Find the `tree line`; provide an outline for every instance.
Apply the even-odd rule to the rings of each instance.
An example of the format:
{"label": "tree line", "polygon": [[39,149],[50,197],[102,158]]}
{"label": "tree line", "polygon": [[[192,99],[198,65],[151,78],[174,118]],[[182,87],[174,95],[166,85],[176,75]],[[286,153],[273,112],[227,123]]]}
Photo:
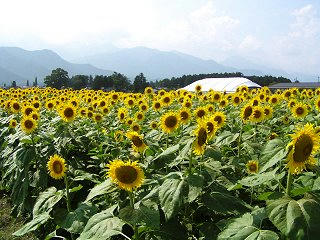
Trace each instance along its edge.
{"label": "tree line", "polygon": [[[69,76],[68,72],[61,68],[56,69],[52,70],[51,74],[44,78],[44,83],[46,87],[51,87],[59,89],[66,88],[80,89],[84,88],[88,88],[96,90],[101,89],[128,92],[143,92],[146,87],[150,86],[156,89],[162,89],[173,90],[182,88],[196,81],[206,78],[218,78],[241,77],[245,77],[258,84],[261,86],[267,86],[276,83],[283,83],[292,82],[288,79],[283,77],[276,77],[268,75],[264,76],[244,76],[241,72],[227,73],[218,73],[202,74],[184,75],[180,77],[165,78],[165,79],[154,81],[147,81],[147,80],[143,73],[138,74],[131,83],[128,77],[120,73],[115,72],[111,75],[107,76],[103,75],[97,75],[93,77],[92,75],[77,75],[70,77]],[[34,86],[38,86],[37,77],[32,84]],[[17,87],[16,82],[13,80],[11,87]],[[27,81],[27,85],[29,88],[29,81]]]}

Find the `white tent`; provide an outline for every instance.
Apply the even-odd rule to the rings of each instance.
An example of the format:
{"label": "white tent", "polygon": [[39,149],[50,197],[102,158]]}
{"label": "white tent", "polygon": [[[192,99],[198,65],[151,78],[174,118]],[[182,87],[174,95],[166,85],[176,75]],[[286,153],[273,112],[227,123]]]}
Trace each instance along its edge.
{"label": "white tent", "polygon": [[198,84],[202,86],[202,91],[208,91],[211,89],[216,91],[227,92],[235,92],[237,88],[238,87],[244,85],[255,88],[260,88],[261,86],[253,82],[246,78],[240,77],[234,77],[230,78],[208,78],[196,81],[189,85],[181,89],[183,89],[189,91],[195,91],[195,88]]}

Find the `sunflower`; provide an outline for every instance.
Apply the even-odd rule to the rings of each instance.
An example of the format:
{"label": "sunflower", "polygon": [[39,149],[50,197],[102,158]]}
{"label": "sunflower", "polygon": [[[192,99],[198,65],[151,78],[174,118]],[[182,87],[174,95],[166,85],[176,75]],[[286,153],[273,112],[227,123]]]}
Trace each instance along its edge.
{"label": "sunflower", "polygon": [[307,105],[301,103],[297,103],[291,110],[292,113],[295,118],[301,118],[305,117],[308,113]]}
{"label": "sunflower", "polygon": [[264,115],[265,119],[269,119],[272,118],[273,113],[273,109],[269,106],[264,106],[263,111],[264,111]]}
{"label": "sunflower", "polygon": [[201,107],[197,107],[194,112],[195,117],[199,119],[200,118],[204,118],[206,116],[207,112],[206,113],[206,108],[199,106]]}
{"label": "sunflower", "polygon": [[28,116],[33,112],[38,111],[32,106],[26,105],[28,106],[23,107],[22,110],[23,115]]}
{"label": "sunflower", "polygon": [[156,129],[158,129],[158,123],[156,121],[152,121],[150,124],[150,127],[155,130]]}
{"label": "sunflower", "polygon": [[55,102],[52,100],[48,101],[47,101],[45,105],[45,107],[49,110],[53,110],[55,106]]}
{"label": "sunflower", "polygon": [[213,120],[217,123],[217,127],[220,128],[225,124],[226,117],[224,113],[219,111],[220,112],[215,112],[212,117],[213,117]]}
{"label": "sunflower", "polygon": [[64,104],[60,110],[59,109],[59,113],[60,117],[64,120],[63,121],[67,122],[71,122],[72,121],[76,118],[77,114],[76,108],[71,104],[65,104],[65,106]]}
{"label": "sunflower", "polygon": [[169,94],[165,94],[161,99],[162,104],[166,106],[169,106],[171,104],[172,100],[171,96]]}
{"label": "sunflower", "polygon": [[[318,97],[315,101],[314,103],[317,110],[320,112],[320,97]],[[319,91],[320,91],[320,90],[319,89]]]}
{"label": "sunflower", "polygon": [[260,122],[264,120],[264,110],[263,108],[259,106],[255,106],[252,111],[252,115],[250,116],[250,120],[253,122]]}
{"label": "sunflower", "polygon": [[258,172],[259,168],[259,164],[258,161],[254,160],[249,160],[251,161],[248,161],[246,165],[247,171],[251,174],[259,173]]}
{"label": "sunflower", "polygon": [[34,131],[37,127],[37,123],[33,118],[24,116],[21,121],[20,123],[21,125],[22,130],[27,134],[29,134]]}
{"label": "sunflower", "polygon": [[99,113],[95,113],[93,116],[94,121],[98,123],[102,121],[103,119],[102,115]]}
{"label": "sunflower", "polygon": [[222,108],[224,108],[226,105],[227,107],[228,101],[226,98],[225,98],[221,99],[221,100],[219,104],[219,107]]}
{"label": "sunflower", "polygon": [[11,110],[13,113],[17,113],[21,110],[21,106],[20,106],[19,102],[15,101],[12,101],[10,105],[11,109]]}
{"label": "sunflower", "polygon": [[38,121],[40,117],[40,114],[37,112],[35,112],[31,114],[31,116],[34,120]]}
{"label": "sunflower", "polygon": [[132,97],[128,98],[127,97],[126,104],[128,107],[133,107],[135,105],[135,101],[134,98],[130,98]]}
{"label": "sunflower", "polygon": [[127,133],[127,137],[132,141],[132,147],[136,152],[140,152],[140,153],[144,151],[145,150],[147,146],[145,144],[143,140],[143,137],[136,132],[135,131],[131,131]]}
{"label": "sunflower", "polygon": [[47,166],[50,176],[55,179],[60,179],[64,177],[66,173],[67,169],[66,162],[65,164],[65,159],[56,154],[52,156],[51,156],[48,161]]}
{"label": "sunflower", "polygon": [[208,113],[212,113],[215,109],[213,104],[208,104],[207,106],[206,104],[206,109]]}
{"label": "sunflower", "polygon": [[195,91],[198,92],[200,92],[202,90],[202,86],[199,84],[198,83],[195,87]]}
{"label": "sunflower", "polygon": [[133,124],[134,120],[133,118],[127,118],[126,123],[129,127],[130,126]]}
{"label": "sunflower", "polygon": [[118,114],[117,112],[118,118],[122,123],[124,121],[127,115],[128,111],[126,108],[122,107],[118,109]]}
{"label": "sunflower", "polygon": [[133,122],[131,126],[132,131],[139,132],[140,132],[141,128],[141,127],[137,122]]}
{"label": "sunflower", "polygon": [[320,137],[315,131],[312,124],[307,123],[303,128],[297,128],[294,134],[291,134],[292,141],[288,144],[291,148],[290,152],[289,152],[287,160],[288,160],[287,166],[289,169],[290,173],[294,174],[298,174],[306,169],[306,165],[315,165],[316,161],[313,156],[319,148],[320,141]]}
{"label": "sunflower", "polygon": [[205,148],[207,141],[208,135],[206,122],[202,120],[200,120],[199,122],[198,120],[198,125],[193,134],[197,137],[196,138],[193,144],[193,148],[194,148],[193,152],[197,155],[203,155],[205,150]]}
{"label": "sunflower", "polygon": [[135,115],[135,119],[138,121],[143,121],[145,116],[144,117],[144,113],[142,112],[137,112]]}
{"label": "sunflower", "polygon": [[242,100],[240,96],[238,94],[234,94],[232,97],[232,102],[234,106],[236,106],[240,104]]}
{"label": "sunflower", "polygon": [[249,120],[251,115],[252,115],[253,110],[253,106],[252,108],[251,104],[246,104],[241,110],[241,119],[245,122]]}
{"label": "sunflower", "polygon": [[108,177],[111,178],[112,182],[113,182],[118,185],[119,188],[130,192],[140,187],[143,183],[145,178],[143,170],[141,168],[136,161],[130,161],[125,162],[121,160],[115,160],[106,166],[110,169],[108,169]]}
{"label": "sunflower", "polygon": [[9,123],[9,127],[11,128],[15,128],[17,125],[17,121],[15,119],[11,119]]}
{"label": "sunflower", "polygon": [[179,124],[179,119],[180,121],[178,114],[177,114],[174,112],[170,111],[161,116],[161,127],[163,131],[167,133],[171,133],[176,129],[178,128]]}
{"label": "sunflower", "polygon": [[215,134],[218,129],[218,127],[216,121],[213,120],[215,119],[211,116],[212,117],[207,117],[203,120],[206,124],[207,128],[208,140],[212,139],[215,135]]}
{"label": "sunflower", "polygon": [[115,130],[114,137],[114,138],[116,142],[122,142],[123,140],[124,135],[123,131],[119,130],[117,130],[116,132]]}
{"label": "sunflower", "polygon": [[142,103],[139,107],[141,111],[146,112],[149,108],[148,104],[146,103]]}
{"label": "sunflower", "polygon": [[222,95],[221,97],[221,93],[217,92],[213,92],[215,93],[212,95],[212,101],[217,103],[221,101]]}
{"label": "sunflower", "polygon": [[182,108],[179,112],[179,114],[180,120],[182,124],[186,124],[191,118],[191,113],[189,109],[187,108]]}
{"label": "sunflower", "polygon": [[160,110],[162,106],[160,101],[154,101],[152,106],[155,111],[159,111]]}
{"label": "sunflower", "polygon": [[278,138],[278,134],[274,132],[272,132],[269,137],[269,140],[272,140],[276,138],[277,136]]}
{"label": "sunflower", "polygon": [[151,95],[153,93],[153,89],[150,87],[146,87],[144,93],[147,95]]}
{"label": "sunflower", "polygon": [[295,99],[291,99],[288,103],[288,106],[291,110],[297,103],[297,101]]}
{"label": "sunflower", "polygon": [[103,106],[101,110],[102,114],[107,115],[110,111],[109,107],[107,106],[104,107]]}
{"label": "sunflower", "polygon": [[183,107],[187,108],[191,108],[192,107],[192,103],[191,100],[186,99],[183,104]]}

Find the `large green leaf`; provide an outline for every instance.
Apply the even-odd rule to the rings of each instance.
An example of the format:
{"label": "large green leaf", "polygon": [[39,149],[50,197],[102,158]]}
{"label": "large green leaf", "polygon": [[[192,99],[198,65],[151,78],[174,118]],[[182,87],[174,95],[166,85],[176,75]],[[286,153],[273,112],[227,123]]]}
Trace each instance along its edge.
{"label": "large green leaf", "polygon": [[281,148],[277,148],[278,152],[274,155],[261,167],[260,172],[260,173],[265,171],[269,168],[272,167],[281,161],[286,157],[287,153],[287,151],[285,149]]}
{"label": "large green leaf", "polygon": [[271,240],[275,240],[279,239],[278,235],[275,232],[267,230],[262,230],[260,229],[255,225],[254,216],[249,213],[247,213],[242,216],[238,218],[236,218],[230,221],[226,228],[218,235],[218,240]]}
{"label": "large green leaf", "polygon": [[201,194],[203,185],[204,185],[204,180],[203,176],[197,174],[193,174],[188,176],[187,181],[189,186],[188,201],[191,202],[193,201]]}
{"label": "large green leaf", "polygon": [[297,201],[288,197],[285,197],[280,199],[272,201],[267,201],[267,210],[269,218],[276,227],[285,235],[291,239],[304,239],[313,240],[319,239],[320,229],[319,225],[320,221],[320,204],[317,199],[310,197],[306,197]]}
{"label": "large green leaf", "polygon": [[79,206],[75,211],[69,213],[61,224],[61,227],[72,233],[80,233],[83,229],[87,222],[89,218],[95,214],[96,214],[97,210],[98,209],[94,206],[95,205],[82,203]]}
{"label": "large green leaf", "polygon": [[50,217],[49,213],[44,213],[37,215],[33,220],[24,225],[24,226],[14,233],[12,234],[15,236],[22,236],[27,233],[35,230],[40,226],[46,222],[50,219]]}
{"label": "large green leaf", "polygon": [[113,206],[108,209],[94,215],[89,219],[83,231],[79,237],[78,240],[107,240],[116,235],[120,235],[124,236],[121,231],[124,224],[124,222],[120,219],[118,217],[114,217],[113,212],[115,208],[115,206]]}
{"label": "large green leaf", "polygon": [[113,185],[110,179],[108,177],[108,179],[92,188],[88,195],[86,199],[86,203],[87,202],[93,199],[94,197],[106,194],[110,192],[113,188]]}
{"label": "large green leaf", "polygon": [[162,207],[166,217],[168,219],[175,215],[175,214],[182,204],[184,195],[185,195],[186,189],[187,183],[186,185],[186,180],[183,178],[178,174],[170,174],[171,178],[166,179],[163,183],[159,188],[159,197],[160,203]]}
{"label": "large green leaf", "polygon": [[54,205],[60,201],[63,196],[63,192],[61,191],[56,191],[58,190],[54,187],[50,187],[45,191],[39,194],[39,197],[38,197],[33,209],[33,215],[34,217],[43,213],[50,213]]}
{"label": "large green leaf", "polygon": [[277,169],[274,170],[270,172],[259,173],[251,176],[246,177],[239,181],[240,184],[246,186],[250,187],[257,186],[264,183],[274,179],[276,177],[276,173]]}

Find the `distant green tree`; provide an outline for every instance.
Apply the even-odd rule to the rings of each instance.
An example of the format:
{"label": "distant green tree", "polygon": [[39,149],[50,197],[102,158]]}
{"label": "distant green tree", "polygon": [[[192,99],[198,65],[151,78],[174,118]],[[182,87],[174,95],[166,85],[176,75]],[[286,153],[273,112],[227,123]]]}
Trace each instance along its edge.
{"label": "distant green tree", "polygon": [[146,80],[145,75],[144,77],[143,73],[140,73],[140,74],[136,76],[134,80],[133,87],[134,92],[143,92],[146,87],[149,86],[149,85]]}
{"label": "distant green tree", "polygon": [[27,80],[26,86],[29,87],[29,80]]}
{"label": "distant green tree", "polygon": [[77,89],[77,90],[87,87],[89,82],[89,76],[85,75],[77,75],[73,76],[70,80],[70,85],[73,89]]}
{"label": "distant green tree", "polygon": [[130,90],[132,85],[131,84],[128,78],[124,75],[123,74],[114,72],[110,77],[112,80],[113,89],[117,91],[124,91],[122,92],[128,91]]}
{"label": "distant green tree", "polygon": [[38,86],[38,82],[37,77],[35,77],[35,81],[33,82],[33,86],[36,87]]}
{"label": "distant green tree", "polygon": [[62,69],[62,68],[58,68],[54,70],[53,69],[51,75],[49,75],[44,78],[44,82],[45,86],[60,89],[63,87],[68,87],[69,83],[69,79],[68,72]]}
{"label": "distant green tree", "polygon": [[17,86],[16,81],[13,81],[11,85],[12,88],[16,88]]}

